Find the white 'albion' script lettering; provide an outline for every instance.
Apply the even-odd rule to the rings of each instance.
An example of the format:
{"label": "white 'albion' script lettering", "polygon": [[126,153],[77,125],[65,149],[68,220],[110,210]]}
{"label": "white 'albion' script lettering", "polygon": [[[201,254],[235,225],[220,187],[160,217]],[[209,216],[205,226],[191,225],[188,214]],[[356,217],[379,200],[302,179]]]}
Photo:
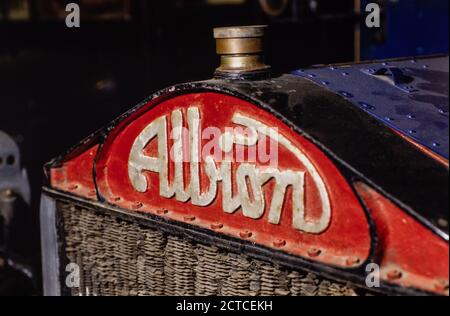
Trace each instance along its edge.
{"label": "white 'albion' script lettering", "polygon": [[[208,206],[216,199],[218,183],[222,181],[222,208],[225,213],[235,213],[240,207],[244,216],[254,219],[258,219],[262,217],[266,208],[263,187],[269,181],[273,179],[275,184],[268,209],[268,222],[279,225],[287,188],[292,186],[292,225],[295,229],[309,233],[321,233],[328,227],[331,217],[331,208],[328,193],[324,183],[315,167],[300,149],[293,145],[291,141],[273,129],[254,119],[238,113],[234,114],[232,120],[234,124],[242,126],[252,131],[250,136],[239,135],[234,137],[226,133],[222,134],[220,145],[222,151],[229,151],[233,148],[233,144],[248,146],[256,145],[258,141],[258,134],[267,136],[293,153],[305,168],[307,172],[287,170],[282,171],[276,168],[257,168],[256,164],[241,163],[236,171],[235,179],[238,191],[233,195],[232,174],[232,160],[228,158],[222,160],[219,167],[212,156],[205,157],[204,162],[205,174],[209,181],[209,187],[203,192],[200,187],[200,163],[199,154],[201,123],[199,109],[191,106],[187,111],[187,119],[189,146],[189,183],[184,183],[183,148],[183,115],[180,109],[173,111],[170,119],[172,128],[174,170],[172,183],[169,183],[169,155],[167,125],[167,116],[159,117],[147,126],[136,139],[131,150],[128,163],[128,171],[131,182],[135,190],[143,193],[148,191],[147,179],[143,172],[153,172],[159,174],[159,194],[165,198],[174,198],[182,203],[190,200],[193,205],[200,206]],[[319,193],[322,209],[320,217],[313,219],[307,219],[305,215],[305,176],[306,172],[313,180]],[[144,154],[144,148],[156,137],[158,152],[157,157],[150,157]]]}

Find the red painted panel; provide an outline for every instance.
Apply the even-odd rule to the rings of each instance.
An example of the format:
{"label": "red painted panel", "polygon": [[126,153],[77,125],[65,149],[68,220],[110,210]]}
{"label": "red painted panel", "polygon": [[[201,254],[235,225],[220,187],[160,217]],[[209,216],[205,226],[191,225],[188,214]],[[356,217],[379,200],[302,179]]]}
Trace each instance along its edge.
{"label": "red painted panel", "polygon": [[74,158],[64,162],[58,167],[52,167],[50,170],[50,182],[52,187],[63,191],[68,192],[93,200],[97,200],[96,191],[93,175],[93,170],[94,160],[99,146],[95,145]]}
{"label": "red painted panel", "polygon": [[[122,208],[151,213],[178,221],[187,222],[192,225],[215,230],[220,233],[248,240],[255,243],[337,266],[345,266],[362,263],[368,257],[370,246],[369,226],[363,210],[351,187],[330,160],[316,146],[270,114],[250,103],[234,97],[217,93],[208,92],[183,95],[167,100],[156,106],[150,103],[137,113],[117,126],[106,141],[99,154],[96,169],[98,190],[107,201]],[[209,127],[217,127],[222,134],[227,127],[238,127],[233,121],[234,115],[238,114],[256,121],[271,128],[276,128],[278,133],[291,144],[295,151],[278,142],[276,169],[281,172],[288,171],[304,174],[304,194],[305,216],[308,223],[324,216],[324,200],[320,198],[322,193],[316,180],[317,176],[323,180],[325,190],[328,196],[331,210],[331,219],[326,229],[316,233],[306,232],[293,227],[293,187],[289,186],[283,202],[280,222],[276,224],[269,223],[269,208],[275,188],[275,184],[273,179],[262,186],[265,205],[263,216],[257,220],[243,215],[242,207],[232,214],[224,212],[222,202],[223,182],[218,180],[215,198],[208,206],[192,205],[192,199],[184,202],[178,201],[175,197],[169,198],[162,197],[159,190],[160,174],[156,172],[143,171],[147,184],[145,192],[138,192],[130,179],[128,165],[133,144],[146,127],[159,118],[167,117],[167,133],[171,132],[171,119],[174,111],[181,110],[183,121],[183,127],[187,127],[186,119],[188,107],[198,108],[202,129]],[[248,155],[248,147],[234,144],[233,149],[232,179],[233,194],[242,193],[237,191],[236,180],[236,171],[243,164],[236,161],[236,150],[241,149]],[[200,156],[200,181],[202,194],[210,187],[211,183],[205,172],[205,157]],[[141,152],[147,157],[156,157],[158,153],[157,139],[153,139]],[[189,162],[184,162],[183,179],[187,184],[190,180]],[[168,165],[169,182],[172,186],[174,182],[174,164],[171,160]],[[252,163],[258,171],[270,166],[258,158]],[[189,138],[186,134],[183,139],[183,149],[185,153],[189,152]],[[312,165],[308,167],[299,158],[298,149]],[[215,163],[218,168],[222,165],[221,157],[214,156]],[[249,201],[254,202],[255,198],[253,190],[249,189]],[[262,144],[262,135],[258,132],[258,147]],[[168,138],[168,150],[172,147],[174,141]],[[310,171],[311,167],[317,172],[315,179]],[[218,146],[217,139],[209,143]],[[202,140],[203,145],[212,139]]]}
{"label": "red painted panel", "polygon": [[379,249],[381,279],[407,287],[412,287],[448,295],[449,269],[449,244],[443,240],[415,220],[390,201],[374,190],[363,183],[357,183],[356,187],[369,209],[375,222],[380,242]]}

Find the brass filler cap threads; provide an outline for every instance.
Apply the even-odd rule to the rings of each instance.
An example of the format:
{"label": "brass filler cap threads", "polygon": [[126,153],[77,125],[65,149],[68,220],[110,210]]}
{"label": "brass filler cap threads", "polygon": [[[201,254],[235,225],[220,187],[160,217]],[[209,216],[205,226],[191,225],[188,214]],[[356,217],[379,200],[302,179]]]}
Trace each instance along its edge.
{"label": "brass filler cap threads", "polygon": [[268,72],[270,67],[264,64],[262,53],[263,53],[263,38],[266,26],[264,25],[258,25],[254,26],[246,26],[224,27],[214,28],[214,36],[216,40],[216,51],[221,57],[221,65],[216,69],[216,73],[227,74],[227,73],[236,75],[255,72]]}

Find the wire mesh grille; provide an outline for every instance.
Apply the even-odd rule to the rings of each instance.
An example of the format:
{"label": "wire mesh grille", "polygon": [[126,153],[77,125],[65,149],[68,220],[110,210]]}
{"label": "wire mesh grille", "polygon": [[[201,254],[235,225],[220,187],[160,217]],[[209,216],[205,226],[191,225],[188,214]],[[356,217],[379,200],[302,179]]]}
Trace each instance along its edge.
{"label": "wire mesh grille", "polygon": [[135,295],[187,295],[262,296],[283,295],[306,296],[351,296],[362,294],[349,285],[327,280],[311,273],[287,269],[276,264],[255,259],[213,246],[175,236],[115,217],[64,202],[58,202],[57,207],[61,223],[64,262],[75,263],[80,267],[80,287],[70,289],[71,295],[118,295],[122,296]]}

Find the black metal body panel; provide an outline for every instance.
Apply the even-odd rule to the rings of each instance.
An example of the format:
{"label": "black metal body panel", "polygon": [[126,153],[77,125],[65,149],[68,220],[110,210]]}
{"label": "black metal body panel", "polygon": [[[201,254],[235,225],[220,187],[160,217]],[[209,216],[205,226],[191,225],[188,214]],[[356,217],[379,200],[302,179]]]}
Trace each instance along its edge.
{"label": "black metal body panel", "polygon": [[306,79],[291,75],[285,75],[266,81],[234,81],[212,80],[202,83],[242,93],[258,103],[309,138],[348,170],[352,170],[353,176],[363,178],[427,225],[448,241],[448,227],[439,227],[438,222],[441,218],[448,222],[449,194],[448,168],[419,150],[415,146],[398,136],[394,131],[352,104],[342,96],[334,93]]}
{"label": "black metal body panel", "polygon": [[449,148],[449,119],[448,115],[449,103],[449,59],[447,55],[442,57],[431,57],[416,59],[407,59],[378,62],[369,62],[357,64],[326,67],[315,67],[310,69],[293,71],[293,74],[310,80],[330,91],[341,95],[348,100],[355,106],[362,109],[373,117],[444,158],[448,160]]}

